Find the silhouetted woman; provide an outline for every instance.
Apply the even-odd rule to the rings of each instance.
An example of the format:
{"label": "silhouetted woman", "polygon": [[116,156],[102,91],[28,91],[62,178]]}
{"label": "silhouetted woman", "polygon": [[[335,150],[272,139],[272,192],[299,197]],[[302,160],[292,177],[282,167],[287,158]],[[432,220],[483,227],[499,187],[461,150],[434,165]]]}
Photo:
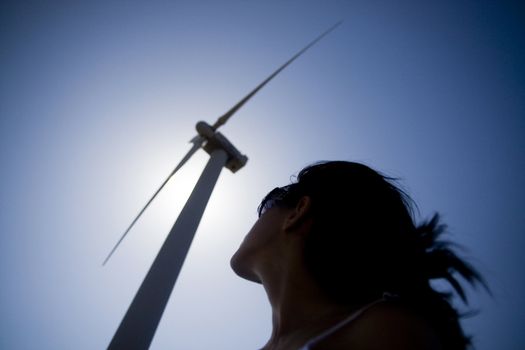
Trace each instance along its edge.
{"label": "silhouetted woman", "polygon": [[434,279],[445,279],[466,303],[466,299],[462,287],[453,275],[461,276],[472,284],[485,282],[474,269],[455,255],[447,242],[438,239],[444,228],[436,215],[428,222],[416,226],[413,219],[410,199],[394,185],[393,180],[361,164],[341,161],[314,164],[302,170],[294,183],[272,190],[263,200],[259,208],[259,218],[231,260],[232,268],[240,277],[263,284],[272,307],[273,331],[263,350],[345,349],[362,350],[466,349],[470,343],[460,327],[458,313],[450,304],[451,294],[435,291],[428,282]]}

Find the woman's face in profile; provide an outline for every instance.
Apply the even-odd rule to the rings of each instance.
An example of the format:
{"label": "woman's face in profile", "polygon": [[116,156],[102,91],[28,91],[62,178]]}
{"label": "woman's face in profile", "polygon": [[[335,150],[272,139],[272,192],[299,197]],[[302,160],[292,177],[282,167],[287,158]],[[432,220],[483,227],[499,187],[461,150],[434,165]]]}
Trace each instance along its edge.
{"label": "woman's face in profile", "polygon": [[282,227],[288,210],[284,208],[275,207],[265,211],[255,223],[246,236],[238,249],[231,259],[230,264],[235,273],[241,277],[254,282],[261,282],[257,272],[261,264],[268,263],[275,254],[283,234]]}

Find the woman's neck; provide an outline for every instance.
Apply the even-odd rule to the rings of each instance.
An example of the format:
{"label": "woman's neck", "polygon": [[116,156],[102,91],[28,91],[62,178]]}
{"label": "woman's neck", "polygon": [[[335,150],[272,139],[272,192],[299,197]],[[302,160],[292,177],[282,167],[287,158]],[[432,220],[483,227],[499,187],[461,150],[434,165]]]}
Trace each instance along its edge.
{"label": "woman's neck", "polygon": [[261,273],[261,280],[264,286],[272,308],[272,334],[264,349],[289,349],[298,348],[319,333],[343,320],[360,306],[343,306],[328,299],[321,291],[310,275],[305,271],[303,266],[291,262],[280,266],[287,266],[287,270],[273,271],[276,273]]}

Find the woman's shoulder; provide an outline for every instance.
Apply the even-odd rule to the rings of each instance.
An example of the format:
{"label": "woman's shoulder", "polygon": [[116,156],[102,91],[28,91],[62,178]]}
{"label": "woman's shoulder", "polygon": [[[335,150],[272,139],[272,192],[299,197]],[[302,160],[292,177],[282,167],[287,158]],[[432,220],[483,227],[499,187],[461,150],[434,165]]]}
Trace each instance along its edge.
{"label": "woman's shoulder", "polygon": [[438,350],[444,349],[437,333],[429,321],[414,310],[400,303],[392,302],[380,302],[367,309],[351,321],[312,348],[312,350],[322,350],[327,349],[334,350],[347,349],[358,350],[362,349],[371,350]]}

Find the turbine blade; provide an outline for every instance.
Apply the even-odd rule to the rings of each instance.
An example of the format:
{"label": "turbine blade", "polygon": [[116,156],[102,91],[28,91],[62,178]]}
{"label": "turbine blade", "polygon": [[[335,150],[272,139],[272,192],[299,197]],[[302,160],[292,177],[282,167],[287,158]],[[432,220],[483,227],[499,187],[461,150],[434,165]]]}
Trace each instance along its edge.
{"label": "turbine blade", "polygon": [[146,209],[171,178],[191,157],[201,146],[204,140],[201,136],[197,136],[190,142],[193,142],[193,146],[169,175],[153,195],[135,218],[117,242],[104,261],[102,265],[104,266],[110,258],[120,244],[137,221]]}
{"label": "turbine blade", "polygon": [[212,126],[214,130],[217,130],[221,125],[225,124],[232,115],[238,110],[252,97],[263,87],[278,74],[296,59],[300,56],[311,47],[332,31],[342,23],[342,21],[337,22],[337,23],[321,34],[306,46],[298,52],[274,72],[266,79],[261,83],[252,91],[241,100],[217,120]]}

